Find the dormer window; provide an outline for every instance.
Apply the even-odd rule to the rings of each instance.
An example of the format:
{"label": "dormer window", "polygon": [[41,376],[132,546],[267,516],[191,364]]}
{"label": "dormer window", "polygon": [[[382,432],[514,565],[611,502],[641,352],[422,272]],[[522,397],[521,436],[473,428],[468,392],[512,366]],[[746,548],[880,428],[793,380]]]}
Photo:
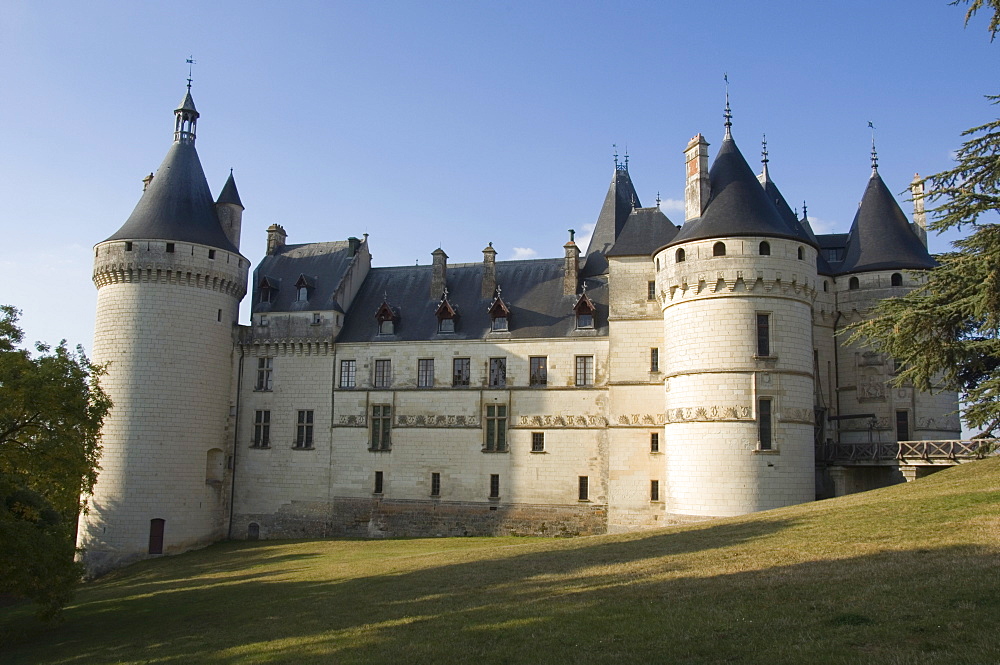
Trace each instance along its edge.
{"label": "dormer window", "polygon": [[438,323],[438,333],[455,333],[455,320],[457,317],[457,312],[448,300],[448,294],[447,289],[445,289],[440,303],[435,313]]}
{"label": "dormer window", "polygon": [[399,316],[388,303],[387,300],[383,301],[376,313],[376,319],[378,330],[378,335],[391,335],[395,334],[395,323]]}
{"label": "dormer window", "polygon": [[258,283],[259,303],[272,303],[278,291],[279,283],[276,279],[264,276]]}
{"label": "dormer window", "polygon": [[500,295],[501,291],[499,285],[496,290],[496,295],[490,307],[489,312],[491,319],[491,331],[496,332],[509,331],[509,321],[510,311]]}
{"label": "dormer window", "polygon": [[584,291],[574,307],[574,312],[576,316],[576,329],[594,329],[594,316],[596,308]]}
{"label": "dormer window", "polygon": [[308,301],[315,286],[315,279],[304,274],[299,276],[295,284],[296,292],[296,301],[300,302],[304,302]]}

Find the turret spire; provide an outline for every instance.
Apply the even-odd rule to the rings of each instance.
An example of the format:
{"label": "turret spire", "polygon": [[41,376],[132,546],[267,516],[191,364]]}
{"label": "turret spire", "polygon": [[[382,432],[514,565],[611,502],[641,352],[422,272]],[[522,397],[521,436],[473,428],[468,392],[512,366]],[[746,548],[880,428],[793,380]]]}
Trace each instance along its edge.
{"label": "turret spire", "polygon": [[764,181],[769,180],[768,167],[768,161],[769,163],[767,145],[766,134],[762,134],[762,149],[761,153],[762,157],[761,160],[763,166],[762,175]]}
{"label": "turret spire", "polygon": [[175,110],[175,119],[174,142],[194,145],[196,134],[196,124],[199,116],[191,95],[191,67],[195,61],[190,58],[186,61],[189,65],[189,76],[187,80],[187,90],[179,106]]}
{"label": "turret spire", "polygon": [[872,169],[873,175],[877,173],[878,159],[875,141],[875,128],[872,121],[868,121],[868,127],[872,129],[872,140],[871,157]]}
{"label": "turret spire", "polygon": [[731,131],[732,121],[732,116],[729,98],[729,87],[728,74],[726,73],[724,77],[726,92],[726,103],[724,112],[725,126],[725,139],[732,139]]}

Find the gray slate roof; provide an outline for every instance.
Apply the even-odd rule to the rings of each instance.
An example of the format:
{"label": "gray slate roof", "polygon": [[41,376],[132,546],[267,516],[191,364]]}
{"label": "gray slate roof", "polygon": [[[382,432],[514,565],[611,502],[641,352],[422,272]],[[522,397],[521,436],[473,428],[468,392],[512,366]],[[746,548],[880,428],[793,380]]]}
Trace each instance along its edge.
{"label": "gray slate roof", "polygon": [[[349,241],[328,242],[282,246],[277,253],[265,256],[254,272],[252,288],[252,312],[257,313],[276,311],[324,311],[331,310],[343,312],[341,304],[335,301],[334,294],[354,258],[351,254]],[[308,284],[313,279],[308,301],[301,302],[296,300],[296,283],[303,274]],[[270,303],[260,303],[260,285],[266,279],[271,288],[277,290]]]}
{"label": "gray slate roof", "polygon": [[784,219],[749,166],[732,138],[726,136],[709,172],[711,192],[709,202],[700,218],[686,223],[670,244],[676,244],[688,241],[721,237],[756,236],[789,238],[812,244],[812,240],[801,230],[801,226],[794,228]]}
{"label": "gray slate roof", "polygon": [[244,207],[241,200],[237,189],[232,171],[231,172],[217,200],[217,203],[235,204]]}
{"label": "gray slate roof", "polygon": [[[766,195],[773,201],[776,208],[788,225],[795,230],[802,238],[808,238],[808,242],[818,248],[820,244],[818,239],[812,231],[807,220],[799,220],[775,184],[769,177],[765,170],[763,185]],[[817,273],[825,275],[834,275],[833,270],[820,251],[817,255]]]}
{"label": "gray slate roof", "polygon": [[638,208],[632,211],[617,239],[611,249],[604,254],[608,256],[633,256],[640,255],[649,256],[657,249],[670,242],[678,234],[678,229],[659,208]]}
{"label": "gray slate roof", "polygon": [[608,265],[605,256],[617,240],[634,208],[641,206],[628,172],[624,165],[617,165],[587,250],[583,274],[592,275],[606,273]]}
{"label": "gray slate roof", "polygon": [[920,240],[913,232],[905,215],[877,172],[873,171],[850,231],[845,259],[839,270],[840,274],[877,270],[908,269],[928,269],[937,265]]}
{"label": "gray slate roof", "polygon": [[238,250],[227,238],[219,223],[214,202],[194,144],[174,142],[151,182],[123,226],[106,240],[139,239],[157,239],[198,243],[238,254]]}
{"label": "gray slate roof", "polygon": [[189,87],[176,111],[186,110],[191,111],[198,115],[193,99],[190,92],[190,87]]}
{"label": "gray slate roof", "polygon": [[[607,281],[603,278],[586,279],[587,295],[596,307],[594,331],[577,331],[574,309],[580,294],[563,296],[563,258],[497,262],[496,275],[502,299],[510,310],[509,333],[490,333],[491,321],[488,311],[493,299],[481,297],[482,264],[454,264],[447,267],[448,300],[457,313],[455,333],[440,334],[435,314],[441,299],[430,295],[431,266],[376,268],[370,270],[346,317],[338,342],[355,342],[486,339],[491,337],[515,339],[576,336],[608,336],[608,312]],[[375,316],[384,298],[398,315],[393,335],[378,335]]]}

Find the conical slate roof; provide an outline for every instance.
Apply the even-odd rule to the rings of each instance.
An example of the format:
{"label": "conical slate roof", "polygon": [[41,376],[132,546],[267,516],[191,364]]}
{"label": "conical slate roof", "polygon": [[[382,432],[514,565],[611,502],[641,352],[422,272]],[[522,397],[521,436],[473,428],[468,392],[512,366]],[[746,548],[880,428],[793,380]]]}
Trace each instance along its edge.
{"label": "conical slate roof", "polygon": [[813,244],[801,228],[794,228],[784,219],[748,164],[731,137],[726,136],[709,172],[710,188],[710,199],[700,218],[685,224],[670,245],[688,241],[722,237],[747,236],[779,237],[793,239]]}
{"label": "conical slate roof", "polygon": [[[774,202],[775,207],[789,226],[805,241],[819,249],[819,242],[805,218],[800,221],[787,202],[776,185],[770,178],[766,168],[762,176],[762,185],[769,199]],[[820,251],[817,255],[817,273],[832,276],[834,272]]]}
{"label": "conical slate roof", "polygon": [[873,172],[850,230],[844,262],[838,271],[842,274],[878,270],[909,269],[928,269],[937,265],[920,240],[913,232],[905,215],[877,172]]}
{"label": "conical slate roof", "polygon": [[188,88],[183,99],[182,100],[176,111],[180,111],[184,110],[193,112],[196,114],[198,114],[190,92],[190,88]]}
{"label": "conical slate roof", "polygon": [[164,160],[130,216],[119,230],[106,240],[139,239],[157,239],[197,243],[237,253],[237,249],[227,238],[219,223],[214,202],[194,144],[174,142]]}
{"label": "conical slate roof", "polygon": [[607,256],[649,256],[656,250],[670,242],[678,234],[678,229],[660,209],[654,208],[638,208],[632,211],[627,220],[625,225],[611,249],[604,254]]}
{"label": "conical slate roof", "polygon": [[232,171],[229,176],[216,202],[219,204],[234,204],[238,205],[242,208],[244,207],[242,203],[237,189]]}
{"label": "conical slate roof", "polygon": [[586,252],[587,256],[584,271],[585,275],[603,274],[607,268],[605,253],[611,249],[624,227],[633,209],[641,206],[628,172],[624,165],[616,165],[615,173],[611,183]]}

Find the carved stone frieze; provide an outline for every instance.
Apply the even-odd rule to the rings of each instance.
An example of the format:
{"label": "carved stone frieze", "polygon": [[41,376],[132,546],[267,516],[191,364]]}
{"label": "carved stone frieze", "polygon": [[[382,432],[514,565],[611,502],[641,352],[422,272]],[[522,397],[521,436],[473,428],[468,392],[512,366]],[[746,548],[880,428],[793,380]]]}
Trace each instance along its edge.
{"label": "carved stone frieze", "polygon": [[662,416],[666,423],[695,422],[740,421],[754,420],[751,406],[721,405],[715,406],[700,406],[668,409]]}
{"label": "carved stone frieze", "polygon": [[780,411],[779,420],[783,422],[789,422],[809,424],[814,424],[815,412],[813,408],[784,408]]}
{"label": "carved stone frieze", "polygon": [[340,415],[338,422],[339,425],[351,427],[367,427],[367,419],[365,415]]}
{"label": "carved stone frieze", "polygon": [[604,416],[596,415],[573,415],[564,414],[560,415],[520,415],[518,422],[518,427],[563,427],[586,428],[603,428],[608,426],[608,420]]}
{"label": "carved stone frieze", "polygon": [[418,428],[422,427],[439,428],[479,428],[479,422],[477,416],[434,414],[399,414],[396,419],[396,426],[404,428]]}

